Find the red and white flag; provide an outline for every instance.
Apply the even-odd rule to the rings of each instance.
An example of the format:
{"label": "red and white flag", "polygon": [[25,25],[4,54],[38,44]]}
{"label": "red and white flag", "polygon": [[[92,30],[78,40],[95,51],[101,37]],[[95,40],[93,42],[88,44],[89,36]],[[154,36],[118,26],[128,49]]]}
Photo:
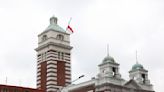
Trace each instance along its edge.
{"label": "red and white flag", "polygon": [[74,32],[72,28],[71,29],[70,25],[68,25],[66,31],[71,34]]}
{"label": "red and white flag", "polygon": [[71,26],[70,28],[70,23],[72,19],[71,17],[68,23],[68,27],[67,25],[66,31],[67,33],[72,34],[74,32],[72,28]]}

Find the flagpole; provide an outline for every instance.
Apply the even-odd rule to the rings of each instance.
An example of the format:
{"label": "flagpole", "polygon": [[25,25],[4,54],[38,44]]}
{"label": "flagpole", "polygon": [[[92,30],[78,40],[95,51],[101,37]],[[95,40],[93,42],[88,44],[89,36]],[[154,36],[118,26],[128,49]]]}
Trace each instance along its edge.
{"label": "flagpole", "polygon": [[72,19],[72,17],[70,17],[70,20],[68,22],[68,26],[66,27],[66,31],[68,27],[69,26]]}
{"label": "flagpole", "polygon": [[70,17],[70,19],[68,23],[69,26],[72,19],[72,17]]}
{"label": "flagpole", "polygon": [[68,25],[66,29],[66,32],[70,32],[68,30],[72,31],[71,32],[71,33],[68,34],[74,33],[73,32],[73,31],[71,27],[70,28],[70,23],[72,19],[72,18],[71,16],[69,22],[68,20]]}

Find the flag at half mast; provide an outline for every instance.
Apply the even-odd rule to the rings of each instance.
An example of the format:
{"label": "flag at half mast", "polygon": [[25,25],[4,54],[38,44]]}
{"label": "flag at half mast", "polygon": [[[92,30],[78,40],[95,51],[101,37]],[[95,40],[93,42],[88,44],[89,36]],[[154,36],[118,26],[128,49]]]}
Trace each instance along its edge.
{"label": "flag at half mast", "polygon": [[71,26],[70,27],[70,23],[72,19],[71,17],[68,23],[68,25],[66,29],[66,32],[70,34],[74,33],[74,32]]}

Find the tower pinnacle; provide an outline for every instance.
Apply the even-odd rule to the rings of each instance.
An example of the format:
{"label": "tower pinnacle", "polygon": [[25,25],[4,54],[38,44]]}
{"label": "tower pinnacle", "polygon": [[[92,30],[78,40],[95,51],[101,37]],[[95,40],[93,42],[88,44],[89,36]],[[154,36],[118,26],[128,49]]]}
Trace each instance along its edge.
{"label": "tower pinnacle", "polygon": [[109,44],[107,44],[107,56],[109,56]]}
{"label": "tower pinnacle", "polygon": [[57,17],[53,16],[50,18],[50,24],[57,24]]}
{"label": "tower pinnacle", "polygon": [[137,49],[136,52],[136,64],[138,64],[138,60]]}

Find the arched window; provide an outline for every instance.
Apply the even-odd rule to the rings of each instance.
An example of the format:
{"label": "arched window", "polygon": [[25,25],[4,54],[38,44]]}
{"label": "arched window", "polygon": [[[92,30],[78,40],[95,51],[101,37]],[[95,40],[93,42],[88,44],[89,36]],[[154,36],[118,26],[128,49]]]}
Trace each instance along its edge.
{"label": "arched window", "polygon": [[58,40],[64,40],[64,36],[60,34],[58,34],[57,37]]}
{"label": "arched window", "polygon": [[112,67],[113,76],[117,75],[116,74],[116,68],[114,67]]}
{"label": "arched window", "polygon": [[42,40],[43,41],[45,41],[47,39],[47,35],[43,35]]}
{"label": "arched window", "polygon": [[145,74],[140,75],[142,76],[142,80],[144,84],[146,80],[145,78]]}

